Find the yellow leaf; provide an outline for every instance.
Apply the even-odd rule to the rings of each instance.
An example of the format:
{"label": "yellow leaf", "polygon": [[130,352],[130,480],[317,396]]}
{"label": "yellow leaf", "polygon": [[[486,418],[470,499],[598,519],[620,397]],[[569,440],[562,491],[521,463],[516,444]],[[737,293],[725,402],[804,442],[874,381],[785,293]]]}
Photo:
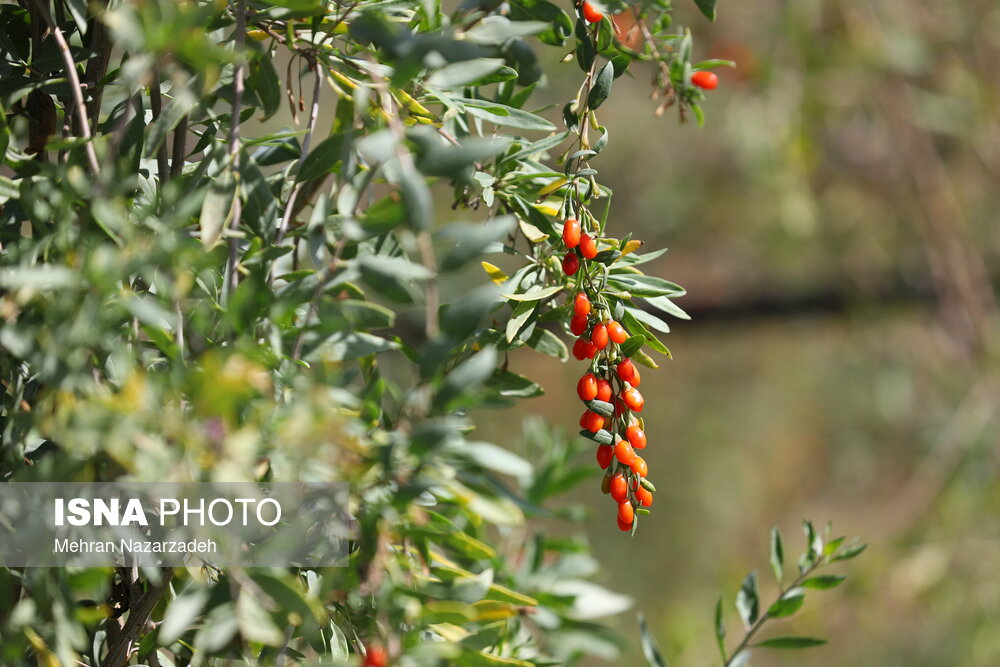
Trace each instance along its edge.
{"label": "yellow leaf", "polygon": [[549,235],[543,232],[535,226],[523,220],[519,220],[519,226],[521,231],[530,242],[538,243],[549,238]]}
{"label": "yellow leaf", "polygon": [[538,196],[540,198],[544,197],[553,192],[567,183],[568,183],[568,179],[560,176],[539,191]]}
{"label": "yellow leaf", "polygon": [[486,261],[482,261],[481,264],[484,270],[493,282],[498,285],[504,283],[509,277],[498,267]]}
{"label": "yellow leaf", "polygon": [[429,625],[430,629],[448,641],[454,642],[458,642],[470,635],[468,631],[461,627],[450,623],[438,623]]}
{"label": "yellow leaf", "polygon": [[532,204],[534,205],[532,206],[537,210],[548,216],[554,217],[558,215],[560,207],[552,203],[546,202]]}
{"label": "yellow leaf", "polygon": [[510,618],[518,615],[518,607],[510,603],[488,600],[482,600],[473,604],[476,614],[476,621],[480,622]]}
{"label": "yellow leaf", "polygon": [[398,101],[410,111],[423,116],[433,117],[432,112],[422,105],[405,91],[401,89],[396,89],[394,92]]}
{"label": "yellow leaf", "polygon": [[630,240],[621,251],[623,256],[636,251],[644,245],[644,242],[639,240]]}
{"label": "yellow leaf", "polygon": [[535,599],[498,584],[492,584],[484,598],[484,599],[493,601],[508,602],[524,606],[537,606],[539,602]]}

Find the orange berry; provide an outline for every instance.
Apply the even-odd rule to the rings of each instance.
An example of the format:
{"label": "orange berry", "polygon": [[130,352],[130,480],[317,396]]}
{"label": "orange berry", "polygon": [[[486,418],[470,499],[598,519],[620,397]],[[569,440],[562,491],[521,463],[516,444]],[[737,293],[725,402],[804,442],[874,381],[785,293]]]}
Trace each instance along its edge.
{"label": "orange berry", "polygon": [[622,395],[624,402],[629,409],[635,412],[641,412],[644,405],[644,400],[640,392],[634,388],[629,388],[624,391]]}
{"label": "orange berry", "polygon": [[580,378],[578,382],[577,391],[579,398],[583,401],[589,401],[595,399],[598,391],[597,384],[597,378],[592,373],[588,373]]}
{"label": "orange berry", "polygon": [[581,292],[575,295],[573,304],[575,315],[580,316],[580,315],[587,316],[591,311],[591,303],[585,293]]}
{"label": "orange berry", "polygon": [[582,234],[579,244],[580,255],[587,259],[593,259],[598,253],[597,243],[587,234]]}
{"label": "orange berry", "polygon": [[598,350],[602,350],[607,347],[608,341],[608,333],[606,325],[602,324],[598,324],[593,327],[591,338],[591,342]]}
{"label": "orange berry", "polygon": [[612,388],[610,383],[606,380],[600,377],[597,381],[597,400],[606,402],[610,402],[612,394]]}
{"label": "orange berry", "polygon": [[607,326],[609,337],[612,342],[619,345],[625,342],[629,336],[626,330],[623,328],[621,324],[615,321],[611,321]]}
{"label": "orange berry", "polygon": [[584,19],[589,23],[599,23],[603,18],[603,13],[592,4],[589,0],[585,0],[582,5],[581,12]]}
{"label": "orange berry", "polygon": [[712,90],[716,88],[718,84],[718,77],[715,73],[708,71],[697,71],[692,74],[691,80],[693,85],[706,90]]}
{"label": "orange berry", "polygon": [[623,523],[631,525],[634,519],[634,509],[631,503],[627,500],[619,503],[618,508],[618,518]]}
{"label": "orange berry", "polygon": [[581,236],[581,226],[579,221],[574,219],[569,219],[564,224],[562,236],[563,241],[567,248],[574,249],[580,244]]}
{"label": "orange berry", "polygon": [[624,465],[631,466],[636,457],[635,451],[631,445],[627,440],[620,440],[615,446],[615,457]]}
{"label": "orange berry", "polygon": [[635,423],[627,428],[626,433],[626,437],[634,449],[644,449],[646,446],[646,437],[643,430]]}
{"label": "orange berry", "polygon": [[590,342],[582,338],[580,338],[574,343],[572,351],[574,357],[578,360],[586,359],[591,347]]}
{"label": "orange berry", "polygon": [[614,457],[614,448],[609,445],[600,445],[597,450],[596,457],[599,464],[602,469],[607,469]]}
{"label": "orange berry", "polygon": [[644,459],[640,456],[636,456],[633,462],[630,467],[634,473],[640,477],[646,477],[648,473],[648,467]]}
{"label": "orange berry", "polygon": [[641,378],[639,370],[635,368],[633,378],[630,382],[631,386],[638,387],[641,382]]}
{"label": "orange berry", "polygon": [[624,381],[628,382],[634,378],[635,370],[634,364],[628,357],[617,364],[616,370],[619,377]]}
{"label": "orange berry", "polygon": [[619,472],[611,478],[609,487],[611,496],[616,502],[620,503],[626,500],[628,496],[628,485],[624,475]]}
{"label": "orange berry", "polygon": [[579,268],[580,263],[579,259],[575,253],[571,251],[566,254],[563,260],[562,265],[563,270],[566,275],[574,275]]}
{"label": "orange berry", "polygon": [[624,523],[621,518],[617,518],[617,524],[620,531],[626,532],[632,530],[632,523]]}
{"label": "orange berry", "polygon": [[386,651],[383,647],[376,645],[371,645],[366,647],[366,652],[363,664],[363,667],[386,667],[388,664],[388,656]]}
{"label": "orange berry", "polygon": [[635,491],[636,498],[643,507],[648,507],[652,505],[653,497],[652,493],[640,485]]}
{"label": "orange berry", "polygon": [[586,424],[584,428],[592,433],[596,433],[602,429],[604,425],[604,418],[603,416],[593,412],[588,412],[586,419]]}

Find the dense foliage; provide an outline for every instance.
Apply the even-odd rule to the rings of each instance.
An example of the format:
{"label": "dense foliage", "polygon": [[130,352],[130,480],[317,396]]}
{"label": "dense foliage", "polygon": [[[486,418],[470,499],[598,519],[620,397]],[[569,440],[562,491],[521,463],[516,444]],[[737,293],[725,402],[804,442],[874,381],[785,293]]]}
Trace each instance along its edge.
{"label": "dense foliage", "polygon": [[[217,657],[257,664],[381,663],[487,665],[567,664],[586,654],[613,657],[620,642],[593,619],[625,608],[623,600],[588,580],[599,570],[584,544],[525,527],[525,517],[566,518],[576,514],[550,501],[594,472],[591,442],[584,457],[546,424],[526,422],[520,445],[476,441],[471,413],[482,408],[507,407],[543,392],[526,369],[512,369],[508,352],[525,346],[564,360],[570,355],[562,334],[572,330],[606,400],[583,388],[591,420],[584,432],[603,447],[645,444],[635,361],[656,368],[652,353],[670,354],[654,333],[669,329],[656,311],[684,318],[672,299],[684,290],[638,268],[663,251],[645,252],[610,212],[610,193],[591,164],[610,137],[596,112],[635,61],[650,61],[660,106],[703,119],[699,102],[716,81],[702,73],[722,62],[692,63],[692,36],[671,27],[668,2],[617,8],[615,17],[590,4],[567,11],[545,0],[466,4],[448,13],[435,3],[409,1],[68,2],[0,4],[4,163],[0,197],[3,416],[0,472],[5,480],[319,480],[350,482],[356,527],[349,567],[317,570],[0,570],[0,660],[49,664],[224,664]],[[622,527],[634,531],[650,490],[645,462],[597,449]],[[570,51],[563,68],[582,71],[579,93],[562,108],[560,129],[529,101],[542,79],[538,45]],[[803,571],[854,550],[812,533]],[[778,617],[802,600],[798,583],[767,613]],[[582,293],[588,304],[583,327],[569,322]],[[463,212],[460,221],[433,204],[446,199]],[[286,116],[293,127],[272,131],[269,119]],[[750,631],[769,616],[743,615]],[[698,1],[709,16],[715,3]]]}

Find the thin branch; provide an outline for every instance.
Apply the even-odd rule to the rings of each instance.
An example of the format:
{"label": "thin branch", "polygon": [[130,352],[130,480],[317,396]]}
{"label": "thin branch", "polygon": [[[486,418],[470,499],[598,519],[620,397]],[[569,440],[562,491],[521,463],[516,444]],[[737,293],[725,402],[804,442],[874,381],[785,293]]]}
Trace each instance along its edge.
{"label": "thin branch", "polygon": [[[306,133],[303,140],[300,156],[295,171],[296,175],[300,171],[307,156],[316,126],[319,113],[319,102],[322,78],[317,62],[313,59],[310,64],[315,74],[312,102]],[[287,202],[274,242],[276,246],[281,244],[289,228],[294,212],[295,203],[304,184],[303,180],[299,181],[294,187]]]}
{"label": "thin branch", "polygon": [[[160,72],[159,67],[153,67],[151,72],[152,80],[150,83],[150,100],[152,115],[154,121],[160,118],[162,114],[162,96],[160,88]],[[156,157],[158,173],[161,185],[165,184],[170,178],[168,159],[168,151],[166,143],[166,138],[164,137],[157,151]]]}
{"label": "thin branch", "polygon": [[188,115],[184,115],[181,119],[174,131],[171,155],[172,153],[172,159],[170,171],[170,177],[175,178],[182,173],[186,155],[186,144],[188,129]]}
{"label": "thin branch", "polygon": [[100,175],[100,167],[92,140],[91,129],[86,107],[83,97],[82,89],[73,56],[62,32],[58,26],[52,19],[47,7],[41,0],[36,0],[36,5],[40,13],[49,27],[58,46],[69,78],[80,129],[81,138],[85,141],[85,149],[92,172],[96,175]]}
{"label": "thin branch", "polygon": [[237,192],[234,198],[230,224],[229,253],[226,277],[226,297],[230,296],[235,289],[238,277],[237,265],[238,257],[238,238],[236,234],[241,224],[242,204],[239,194],[240,138],[240,115],[244,86],[245,64],[242,52],[245,43],[246,21],[246,0],[238,0],[236,10],[236,23],[234,41],[239,61],[234,72],[234,90],[230,126],[229,149],[232,173],[237,185]]}

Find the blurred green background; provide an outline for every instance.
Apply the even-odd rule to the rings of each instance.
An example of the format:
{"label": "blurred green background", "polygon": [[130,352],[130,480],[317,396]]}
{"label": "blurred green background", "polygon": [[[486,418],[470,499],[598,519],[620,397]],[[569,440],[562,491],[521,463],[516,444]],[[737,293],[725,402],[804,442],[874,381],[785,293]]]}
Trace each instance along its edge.
{"label": "blurred green background", "polygon": [[[800,520],[833,521],[835,534],[861,535],[871,547],[841,571],[852,575],[839,590],[809,593],[804,610],[791,620],[774,622],[769,634],[808,634],[830,638],[830,645],[805,652],[756,652],[753,665],[991,666],[1000,664],[1000,490],[996,414],[1000,397],[996,366],[997,310],[993,289],[1000,250],[1000,5],[993,0],[946,2],[907,0],[768,0],[746,3],[721,1],[717,24],[702,20],[691,2],[677,2],[676,23],[693,27],[697,57],[736,59],[736,70],[720,70],[720,88],[708,94],[705,129],[654,116],[647,71],[636,66],[634,80],[620,80],[601,114],[612,141],[594,165],[614,191],[611,233],[632,231],[652,248],[672,248],[649,272],[677,281],[690,291],[679,303],[693,315],[664,338],[676,357],[643,374],[650,474],[659,489],[653,511],[632,541],[617,533],[612,502],[599,494],[597,476],[577,496],[594,514],[583,526],[606,570],[604,583],[635,598],[674,667],[716,664],[711,615],[719,592],[726,592],[731,647],[742,633],[731,604],[745,572],[758,569],[764,600],[776,593],[768,565],[768,533],[773,524],[783,529],[787,553],[796,556],[804,545]],[[548,395],[521,406],[576,433],[578,363],[563,365],[529,352],[512,358],[512,368],[543,382]],[[575,64],[551,65],[545,94],[561,106],[580,82]],[[483,435],[501,443],[510,430],[510,414],[489,415]],[[633,614],[616,619],[636,648],[613,664],[641,662]]]}

